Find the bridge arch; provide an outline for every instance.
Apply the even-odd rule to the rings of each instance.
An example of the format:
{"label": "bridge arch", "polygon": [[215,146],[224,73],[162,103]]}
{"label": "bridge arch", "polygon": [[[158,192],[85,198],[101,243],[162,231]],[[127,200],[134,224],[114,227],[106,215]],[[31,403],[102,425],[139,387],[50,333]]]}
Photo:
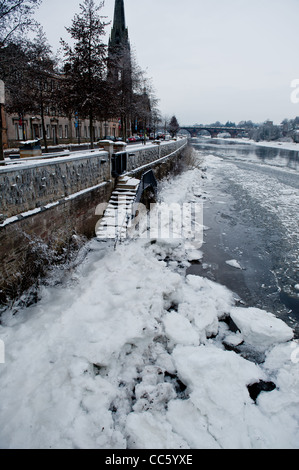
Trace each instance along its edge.
{"label": "bridge arch", "polygon": [[211,138],[215,138],[221,133],[225,132],[229,134],[230,134],[231,138],[235,138],[241,133],[247,132],[245,128],[229,127],[224,127],[202,126],[182,126],[181,129],[182,130],[188,131],[192,138],[193,137],[197,137],[199,133],[204,131],[210,134]]}
{"label": "bridge arch", "polygon": [[188,134],[187,137],[193,137],[192,134],[188,128],[182,127],[181,126],[179,132],[182,131],[184,131]]}

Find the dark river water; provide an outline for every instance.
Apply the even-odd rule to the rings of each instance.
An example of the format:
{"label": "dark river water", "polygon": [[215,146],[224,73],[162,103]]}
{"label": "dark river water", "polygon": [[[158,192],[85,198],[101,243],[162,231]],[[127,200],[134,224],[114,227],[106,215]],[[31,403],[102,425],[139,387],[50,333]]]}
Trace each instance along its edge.
{"label": "dark river water", "polygon": [[[232,140],[210,139],[192,139],[192,146],[205,158],[206,168],[206,178],[203,184],[204,212],[204,225],[205,225],[202,263],[193,265],[188,269],[188,273],[201,275],[224,285],[236,293],[245,305],[265,309],[274,313],[285,321],[299,334],[299,232],[298,228],[299,214],[297,210],[299,202],[299,151],[263,147],[253,144],[236,142]],[[242,269],[237,269],[226,261],[236,260]]]}

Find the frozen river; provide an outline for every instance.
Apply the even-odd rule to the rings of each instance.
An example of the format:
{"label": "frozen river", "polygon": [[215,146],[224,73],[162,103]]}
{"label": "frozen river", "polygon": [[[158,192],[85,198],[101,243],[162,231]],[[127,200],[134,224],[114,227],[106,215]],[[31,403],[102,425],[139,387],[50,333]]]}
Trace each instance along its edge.
{"label": "frozen river", "polygon": [[[203,263],[189,268],[188,273],[203,275],[225,285],[237,293],[247,305],[265,308],[279,315],[298,332],[299,314],[299,233],[298,229],[299,185],[299,151],[267,147],[230,140],[193,139],[194,148],[204,155],[207,167],[207,178],[204,183],[204,225],[210,228],[205,231],[205,238]],[[227,264],[231,260],[235,260],[242,269],[236,269],[233,263]]]}
{"label": "frozen river", "polygon": [[[114,240],[100,242],[92,240],[84,246],[80,263],[72,269],[56,268],[41,287],[37,304],[6,311],[1,318],[0,331],[0,424],[0,449],[105,449],[109,453],[113,449],[179,449],[194,449],[299,448],[299,346],[289,324],[296,326],[298,310],[286,307],[286,299],[297,304],[297,211],[299,193],[296,185],[297,169],[270,165],[254,156],[246,158],[237,150],[246,146],[210,142],[203,147],[196,141],[195,166],[160,183],[158,199],[167,208],[203,201],[204,243],[201,247],[190,239],[153,235],[141,218],[140,234],[114,247]],[[177,229],[176,217],[170,224],[166,217],[159,217],[159,205],[151,211],[155,220]],[[189,211],[181,223],[188,228],[191,219]],[[285,317],[289,326],[276,316]]]}

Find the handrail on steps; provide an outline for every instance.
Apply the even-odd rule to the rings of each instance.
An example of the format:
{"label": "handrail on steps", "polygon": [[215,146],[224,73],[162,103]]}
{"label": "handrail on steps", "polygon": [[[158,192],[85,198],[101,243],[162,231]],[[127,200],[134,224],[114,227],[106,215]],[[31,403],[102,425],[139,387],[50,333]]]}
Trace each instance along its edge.
{"label": "handrail on steps", "polygon": [[[140,201],[142,194],[147,188],[152,187],[155,192],[156,192],[157,188],[157,181],[154,174],[153,170],[149,170],[143,174],[142,175],[140,183],[134,199],[132,202],[132,215],[133,213],[134,204],[138,203]],[[116,235],[114,247],[115,250],[117,245],[121,240],[121,236],[122,230],[125,224],[127,224],[130,217],[128,214],[127,214],[123,221],[123,222]]]}

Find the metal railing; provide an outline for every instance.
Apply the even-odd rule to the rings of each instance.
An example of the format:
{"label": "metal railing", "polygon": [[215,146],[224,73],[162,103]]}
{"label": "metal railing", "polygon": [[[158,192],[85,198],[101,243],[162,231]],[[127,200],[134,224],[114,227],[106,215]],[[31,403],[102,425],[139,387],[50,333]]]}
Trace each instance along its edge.
{"label": "metal railing", "polygon": [[155,192],[156,192],[157,188],[157,181],[152,170],[149,170],[142,175],[140,184],[137,191],[136,195],[133,201],[133,205],[139,202],[141,198],[142,194],[147,188],[152,187]]}
{"label": "metal railing", "polygon": [[128,225],[130,218],[134,218],[135,216],[134,206],[140,202],[143,192],[150,187],[154,190],[155,194],[157,190],[157,181],[152,170],[149,170],[143,174],[135,196],[131,204],[132,212],[131,210],[131,215],[127,214],[124,219],[121,226],[118,228],[115,239],[114,248],[115,250],[118,243],[121,243],[122,239],[122,231],[125,225]]}

